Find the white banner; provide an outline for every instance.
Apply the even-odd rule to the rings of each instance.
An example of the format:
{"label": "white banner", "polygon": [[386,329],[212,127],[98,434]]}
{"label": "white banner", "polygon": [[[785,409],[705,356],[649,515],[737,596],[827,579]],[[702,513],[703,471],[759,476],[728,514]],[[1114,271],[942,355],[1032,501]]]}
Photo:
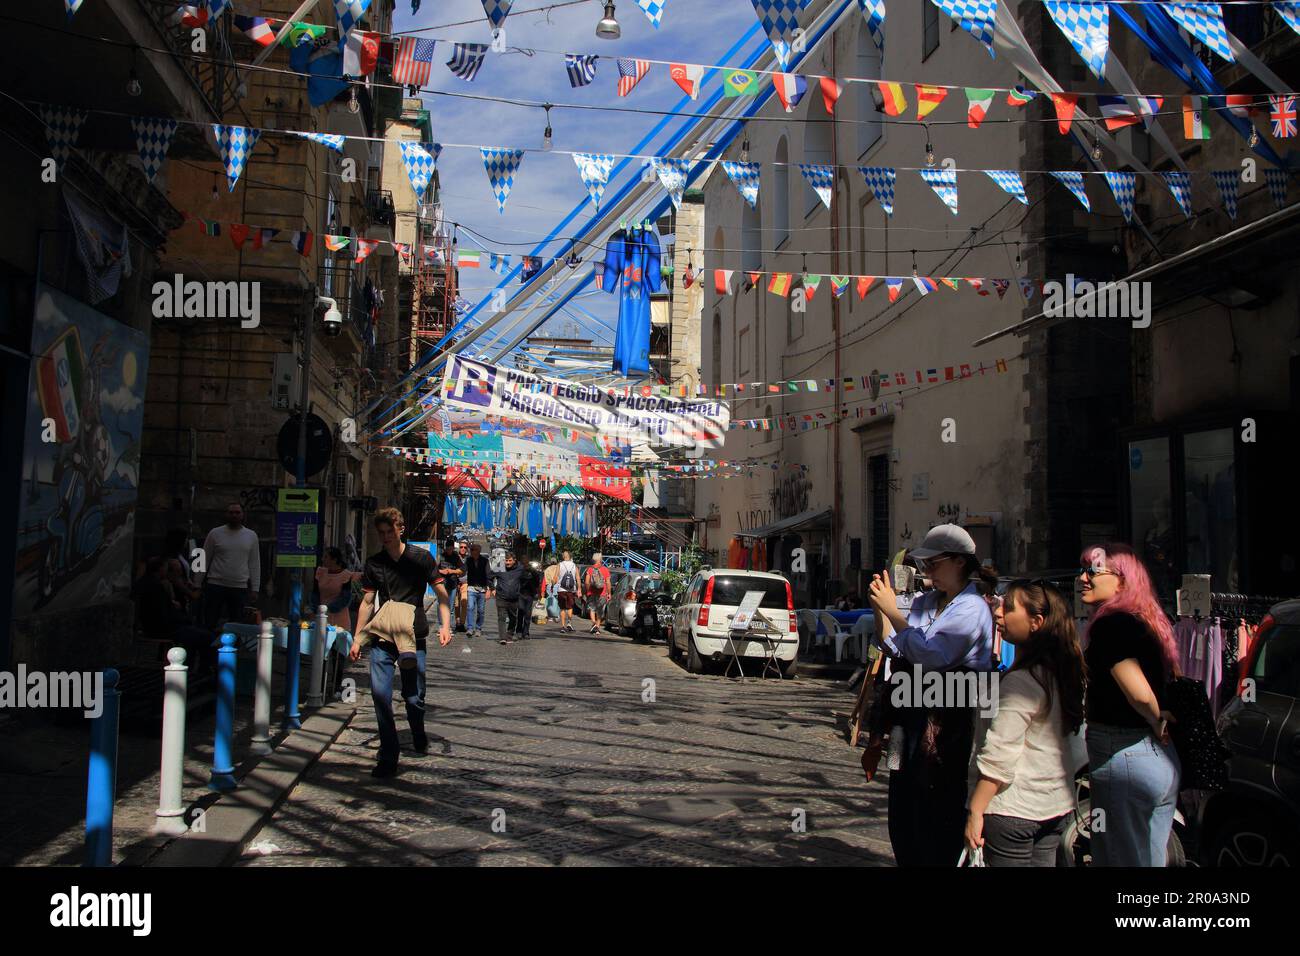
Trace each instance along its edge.
{"label": "white banner", "polygon": [[723,444],[730,419],[729,407],[721,402],[660,396],[658,386],[633,386],[629,388],[603,388],[541,377],[510,368],[497,366],[456,355],[449,358],[440,398],[450,410],[525,419],[556,427],[569,428],[617,440],[647,440],[651,445],[717,448]]}

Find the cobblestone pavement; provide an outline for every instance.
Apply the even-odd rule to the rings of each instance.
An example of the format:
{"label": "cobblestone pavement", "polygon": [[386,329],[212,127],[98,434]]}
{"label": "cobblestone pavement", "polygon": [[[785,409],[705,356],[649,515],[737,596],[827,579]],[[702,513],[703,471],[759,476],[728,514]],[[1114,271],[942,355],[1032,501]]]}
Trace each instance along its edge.
{"label": "cobblestone pavement", "polygon": [[[403,749],[400,776],[379,782],[369,777],[379,742],[364,666],[354,664],[349,674],[358,681],[358,712],[352,723],[250,845],[239,865],[886,865],[892,863],[885,826],[885,786],[864,784],[858,756],[838,735],[832,711],[848,712],[853,702],[842,683],[810,679],[735,682],[714,674],[693,676],[667,658],[664,644],[638,645],[623,637],[564,634],[552,625],[533,627],[533,639],[508,646],[457,636],[446,649],[432,642],[428,658],[429,756],[414,754],[398,700]],[[643,702],[644,679],[654,680],[655,701]],[[795,832],[798,809],[806,821],[806,831]]]}

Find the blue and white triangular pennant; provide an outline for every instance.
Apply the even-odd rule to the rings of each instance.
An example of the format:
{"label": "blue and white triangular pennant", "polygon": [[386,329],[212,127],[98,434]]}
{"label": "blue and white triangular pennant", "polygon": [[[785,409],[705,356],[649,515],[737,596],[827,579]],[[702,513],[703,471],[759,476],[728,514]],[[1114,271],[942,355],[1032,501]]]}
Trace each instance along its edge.
{"label": "blue and white triangular pennant", "polygon": [[497,201],[500,213],[504,212],[505,204],[513,186],[514,176],[521,164],[524,153],[522,149],[482,147],[481,153],[493,194]]}
{"label": "blue and white triangular pennant", "polygon": [[325,146],[330,149],[340,153],[344,151],[346,136],[341,134],[332,134],[312,132],[289,131],[293,134]]}
{"label": "blue and white triangular pennant", "polygon": [[1269,192],[1272,199],[1278,209],[1283,208],[1286,204],[1288,184],[1288,174],[1286,170],[1271,167],[1264,170],[1265,181]]}
{"label": "blue and white triangular pennant", "polygon": [[1019,173],[1011,170],[985,170],[990,179],[1007,193],[1023,204],[1028,205],[1028,201],[1023,182]]}
{"label": "blue and white triangular pennant", "polygon": [[806,164],[799,164],[799,169],[810,186],[816,193],[826,207],[830,209],[834,185],[834,179],[835,167],[830,165]]}
{"label": "blue and white triangular pennant", "polygon": [[1083,172],[1068,171],[1052,171],[1051,175],[1064,185],[1075,197],[1087,211],[1091,211],[1090,202],[1085,189],[1085,181]]}
{"label": "blue and white triangular pennant", "polygon": [[652,25],[655,29],[659,29],[663,14],[666,0],[636,0],[637,5],[643,10]]}
{"label": "blue and white triangular pennant", "polygon": [[151,184],[162,166],[178,125],[176,121],[167,118],[131,117],[131,124],[135,135],[137,148],[147,179]]}
{"label": "blue and white triangular pennant", "polygon": [[885,0],[858,0],[859,6],[863,13],[868,31],[877,49],[883,54],[885,42],[885,23],[886,15]]}
{"label": "blue and white triangular pennant", "polygon": [[1179,206],[1187,217],[1192,217],[1192,186],[1190,173],[1183,171],[1167,171],[1162,174],[1171,192]]}
{"label": "blue and white triangular pennant", "polygon": [[724,161],[722,165],[726,174],[751,208],[756,208],[759,192],[761,176],[761,167],[758,163]]}
{"label": "blue and white triangular pennant", "polygon": [[62,170],[79,136],[79,131],[87,116],[87,111],[48,105],[41,105],[39,109],[40,118],[46,127],[46,137],[51,155],[56,161],[57,169]]}
{"label": "blue and white triangular pennant", "polygon": [[1176,23],[1205,44],[1227,62],[1235,62],[1235,58],[1229,43],[1226,29],[1224,25],[1221,5],[1216,2],[1164,2],[1159,5]]}
{"label": "blue and white triangular pennant", "polygon": [[483,7],[493,33],[500,29],[509,14],[513,0],[482,0]]}
{"label": "blue and white triangular pennant", "polygon": [[956,21],[960,27],[968,32],[984,45],[992,57],[996,56],[993,44],[996,33],[997,0],[932,0],[932,2]]}
{"label": "blue and white triangular pennant", "polygon": [[231,125],[212,124],[212,128],[217,144],[217,149],[228,179],[229,191],[233,191],[250,155],[261,135],[261,130]]}
{"label": "blue and white triangular pennant", "polygon": [[885,212],[887,216],[892,217],[894,208],[896,173],[895,167],[858,167],[877,201]]}
{"label": "blue and white triangular pennant", "polygon": [[432,177],[436,164],[436,157],[428,152],[423,144],[411,142],[399,142],[402,161],[412,187],[418,197],[422,197]]}
{"label": "blue and white triangular pennant", "polygon": [[1136,173],[1121,171],[1107,171],[1104,175],[1117,203],[1123,212],[1126,222],[1131,222],[1134,210],[1136,183]]}
{"label": "blue and white triangular pennant", "polygon": [[689,175],[694,164],[692,160],[680,158],[656,158],[652,159],[653,167],[661,184],[669,194],[675,208],[679,208]]}
{"label": "blue and white triangular pennant", "polygon": [[798,12],[804,4],[797,0],[752,0],[753,6],[763,28],[769,38],[781,70],[785,71],[790,62],[792,53],[791,42],[794,37],[794,31],[800,27],[797,17]]}
{"label": "blue and white triangular pennant", "polygon": [[1217,186],[1226,214],[1235,222],[1238,216],[1239,202],[1239,177],[1240,173],[1235,169],[1211,171],[1211,177]]}
{"label": "blue and white triangular pennant", "polygon": [[928,184],[956,216],[958,212],[958,193],[956,183],[956,170],[945,168],[919,170],[922,179]]}
{"label": "blue and white triangular pennant", "polygon": [[586,187],[594,206],[598,210],[612,170],[616,157],[609,154],[596,154],[574,153],[573,158],[583,183]]}
{"label": "blue and white triangular pennant", "polygon": [[1059,0],[1046,0],[1047,11],[1095,76],[1104,80],[1109,44],[1109,8],[1106,2],[1063,2]]}

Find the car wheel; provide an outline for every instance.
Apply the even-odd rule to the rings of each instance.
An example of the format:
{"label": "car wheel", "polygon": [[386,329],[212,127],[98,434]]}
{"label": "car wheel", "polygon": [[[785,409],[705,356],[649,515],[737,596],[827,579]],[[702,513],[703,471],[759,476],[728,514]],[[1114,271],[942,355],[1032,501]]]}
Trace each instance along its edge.
{"label": "car wheel", "polygon": [[1241,814],[1232,817],[1215,832],[1210,844],[1207,863],[1212,867],[1229,868],[1300,867],[1300,854],[1295,836],[1285,831],[1267,816]]}
{"label": "car wheel", "polygon": [[797,676],[798,670],[798,658],[787,661],[779,661],[778,665],[783,678],[792,678]]}
{"label": "car wheel", "polygon": [[687,655],[686,668],[689,673],[694,674],[700,674],[704,672],[705,664],[704,660],[700,655],[697,647],[692,635],[687,633]]}
{"label": "car wheel", "polygon": [[675,639],[670,635],[667,642],[669,659],[675,662],[680,659],[680,653],[675,643]]}

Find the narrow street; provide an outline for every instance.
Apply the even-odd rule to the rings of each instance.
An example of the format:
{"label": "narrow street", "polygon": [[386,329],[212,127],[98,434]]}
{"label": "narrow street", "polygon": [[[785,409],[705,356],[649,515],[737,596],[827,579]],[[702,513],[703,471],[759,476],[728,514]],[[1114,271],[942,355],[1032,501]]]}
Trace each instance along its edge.
{"label": "narrow street", "polygon": [[[379,738],[363,665],[348,672],[358,680],[358,716],[244,853],[242,865],[681,865],[770,864],[882,865],[892,863],[885,826],[885,785],[864,786],[857,755],[836,734],[832,710],[848,711],[853,701],[840,684],[818,679],[731,681],[715,674],[694,677],[668,659],[663,644],[644,646],[616,636],[561,635],[557,626],[535,627],[533,640],[508,646],[457,637],[449,647],[428,652],[430,755],[421,757],[409,749],[409,733],[399,715],[403,750],[400,776],[377,782],[370,777]],[[642,702],[644,679],[654,680],[655,701]],[[804,810],[806,832],[794,833],[795,810]],[[505,830],[494,833],[494,815]]]}

